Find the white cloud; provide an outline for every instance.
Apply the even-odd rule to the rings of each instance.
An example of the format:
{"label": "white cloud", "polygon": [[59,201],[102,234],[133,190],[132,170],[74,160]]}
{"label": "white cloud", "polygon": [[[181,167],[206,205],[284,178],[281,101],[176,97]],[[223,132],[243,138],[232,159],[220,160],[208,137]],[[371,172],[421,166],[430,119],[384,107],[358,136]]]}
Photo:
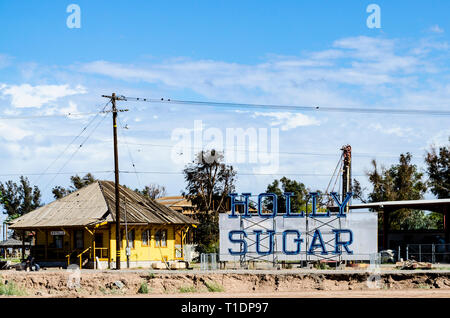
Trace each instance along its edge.
{"label": "white cloud", "polygon": [[372,91],[388,86],[407,88],[417,84],[417,74],[435,73],[439,68],[426,58],[427,51],[423,49],[423,43],[414,43],[415,49],[409,48],[409,52],[399,40],[360,36],[340,39],[334,42],[331,49],[304,53],[299,56],[272,56],[262,63],[252,65],[209,60],[191,60],[183,58],[139,65],[114,63],[101,60],[79,65],[73,68],[85,73],[96,74],[130,82],[139,81],[160,85],[168,90],[181,89],[188,89],[204,97],[220,100],[261,103],[311,104],[321,106],[355,106],[359,103],[341,87],[350,86]]}
{"label": "white cloud", "polygon": [[79,85],[74,88],[70,88],[69,84],[59,85],[43,85],[31,86],[30,84],[12,85],[7,85],[3,84],[0,88],[0,93],[4,96],[11,96],[11,105],[17,108],[25,108],[34,107],[38,108],[50,102],[53,102],[61,98],[68,96],[80,94],[84,94],[88,91],[83,86]]}
{"label": "white cloud", "polygon": [[436,24],[429,28],[430,31],[434,33],[444,33],[444,29],[440,27],[438,27],[440,26]]}
{"label": "white cloud", "polygon": [[253,115],[257,117],[260,116],[273,118],[273,121],[271,123],[272,126],[281,126],[281,130],[285,131],[299,127],[305,126],[318,125],[320,124],[320,121],[315,118],[304,115],[300,113],[280,112],[255,112]]}
{"label": "white cloud", "polygon": [[23,129],[18,126],[16,121],[7,121],[3,120],[1,121],[0,122],[0,138],[1,138],[8,141],[15,141],[13,142],[19,141],[28,136],[34,135],[33,134],[33,132],[28,130]]}
{"label": "white cloud", "polygon": [[413,129],[411,128],[406,128],[395,126],[390,126],[388,127],[380,125],[382,124],[376,123],[378,124],[373,124],[369,125],[369,128],[387,135],[394,135],[400,137],[410,137],[415,135]]}
{"label": "white cloud", "polygon": [[3,68],[8,66],[11,65],[12,58],[9,56],[4,54],[0,54],[0,68]]}

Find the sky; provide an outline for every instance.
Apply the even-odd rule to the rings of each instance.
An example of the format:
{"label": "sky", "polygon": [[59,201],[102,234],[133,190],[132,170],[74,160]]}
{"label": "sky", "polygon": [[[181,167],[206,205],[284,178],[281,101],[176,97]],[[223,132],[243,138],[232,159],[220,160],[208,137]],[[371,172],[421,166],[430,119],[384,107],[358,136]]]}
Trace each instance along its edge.
{"label": "sky", "polygon": [[[70,175],[91,172],[99,179],[113,180],[112,118],[110,113],[97,113],[111,108],[102,96],[112,94],[142,98],[321,107],[449,110],[450,92],[449,1],[129,1],[0,1],[0,139],[2,143],[0,181],[15,180],[24,175],[41,189],[43,204],[53,201],[51,190],[55,185],[68,186]],[[424,155],[431,146],[447,145],[450,134],[449,116],[401,115],[388,113],[328,112],[276,108],[222,107],[211,105],[136,102],[118,101],[118,108],[129,110],[119,114],[119,155],[121,183],[136,189],[155,182],[166,187],[168,195],[179,195],[186,188],[181,169],[193,158],[195,150],[212,147],[232,154],[229,135],[243,136],[247,132],[252,139],[225,160],[237,169],[236,192],[262,193],[273,180],[285,176],[302,182],[312,190],[325,190],[339,159],[341,146],[351,144],[353,152],[352,173],[364,186],[370,190],[366,175],[372,159],[387,167],[397,162],[401,153],[410,152],[419,169],[425,172]],[[369,28],[367,20],[373,12],[366,9],[371,4],[378,5],[380,27]],[[73,3],[80,9],[79,20],[73,15],[75,11],[67,9]]]}

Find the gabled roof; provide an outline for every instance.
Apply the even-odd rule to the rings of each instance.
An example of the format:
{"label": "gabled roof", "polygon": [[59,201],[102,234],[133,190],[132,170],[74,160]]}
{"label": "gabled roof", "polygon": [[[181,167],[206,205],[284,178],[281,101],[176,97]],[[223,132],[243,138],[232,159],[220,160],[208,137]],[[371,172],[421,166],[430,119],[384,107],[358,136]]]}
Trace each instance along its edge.
{"label": "gabled roof", "polygon": [[[22,245],[22,241],[12,238],[10,238],[4,241],[0,242],[0,247],[21,247]],[[30,242],[25,242],[24,244],[25,246],[29,246],[30,244]]]}
{"label": "gabled roof", "polygon": [[156,201],[168,207],[175,208],[175,207],[180,208],[193,208],[192,202],[182,196],[167,196],[165,197],[157,198]]}
{"label": "gabled roof", "polygon": [[[103,222],[115,222],[115,186],[113,181],[97,181],[79,190],[28,213],[12,221],[10,229],[29,229],[49,227],[72,227],[87,226]],[[134,224],[194,224],[198,222],[148,198],[144,197],[132,190],[119,185],[121,223],[125,223],[125,210],[126,214],[127,223]]]}

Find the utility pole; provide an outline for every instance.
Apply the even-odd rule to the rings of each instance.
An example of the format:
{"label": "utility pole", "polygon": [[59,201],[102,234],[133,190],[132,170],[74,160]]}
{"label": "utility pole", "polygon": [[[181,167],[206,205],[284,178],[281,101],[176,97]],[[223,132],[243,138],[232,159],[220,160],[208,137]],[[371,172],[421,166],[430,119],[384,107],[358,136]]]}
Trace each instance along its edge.
{"label": "utility pole", "polygon": [[[342,200],[345,200],[347,193],[351,191],[352,190],[351,181],[352,176],[351,175],[351,169],[352,149],[350,145],[346,145],[341,148],[343,152],[343,160],[342,189]],[[347,203],[346,210],[347,214],[349,211],[349,203]]]}
{"label": "utility pole", "polygon": [[120,260],[121,256],[120,243],[120,207],[119,184],[119,174],[118,153],[117,130],[117,121],[118,111],[128,111],[126,110],[117,110],[116,105],[116,100],[125,100],[121,97],[117,97],[113,92],[111,96],[103,95],[101,96],[110,99],[112,104],[113,124],[113,134],[114,156],[114,161],[115,183],[115,207],[116,213],[115,217],[116,221],[116,269],[120,269]]}

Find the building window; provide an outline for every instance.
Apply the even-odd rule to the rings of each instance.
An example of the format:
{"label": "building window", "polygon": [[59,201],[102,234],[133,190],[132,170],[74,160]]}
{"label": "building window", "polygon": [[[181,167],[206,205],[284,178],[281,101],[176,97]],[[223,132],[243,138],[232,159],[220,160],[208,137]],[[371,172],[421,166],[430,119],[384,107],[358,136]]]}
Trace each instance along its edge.
{"label": "building window", "polygon": [[94,238],[95,242],[95,246],[96,248],[100,248],[103,247],[103,234],[101,233],[95,233]]}
{"label": "building window", "polygon": [[150,233],[151,235],[150,229],[144,229],[142,232],[142,245],[145,246],[149,246],[150,244],[151,238]]}
{"label": "building window", "polygon": [[128,245],[130,248],[134,248],[135,232],[134,228],[133,230],[129,231],[128,232]]}
{"label": "building window", "polygon": [[156,247],[167,247],[167,230],[159,230],[155,233],[155,237]]}
{"label": "building window", "polygon": [[83,249],[84,245],[83,238],[83,231],[81,230],[75,230],[74,233],[74,245],[75,249]]}
{"label": "building window", "polygon": [[55,249],[56,248],[62,248],[63,246],[63,237],[65,237],[61,235],[58,235],[54,236]]}

